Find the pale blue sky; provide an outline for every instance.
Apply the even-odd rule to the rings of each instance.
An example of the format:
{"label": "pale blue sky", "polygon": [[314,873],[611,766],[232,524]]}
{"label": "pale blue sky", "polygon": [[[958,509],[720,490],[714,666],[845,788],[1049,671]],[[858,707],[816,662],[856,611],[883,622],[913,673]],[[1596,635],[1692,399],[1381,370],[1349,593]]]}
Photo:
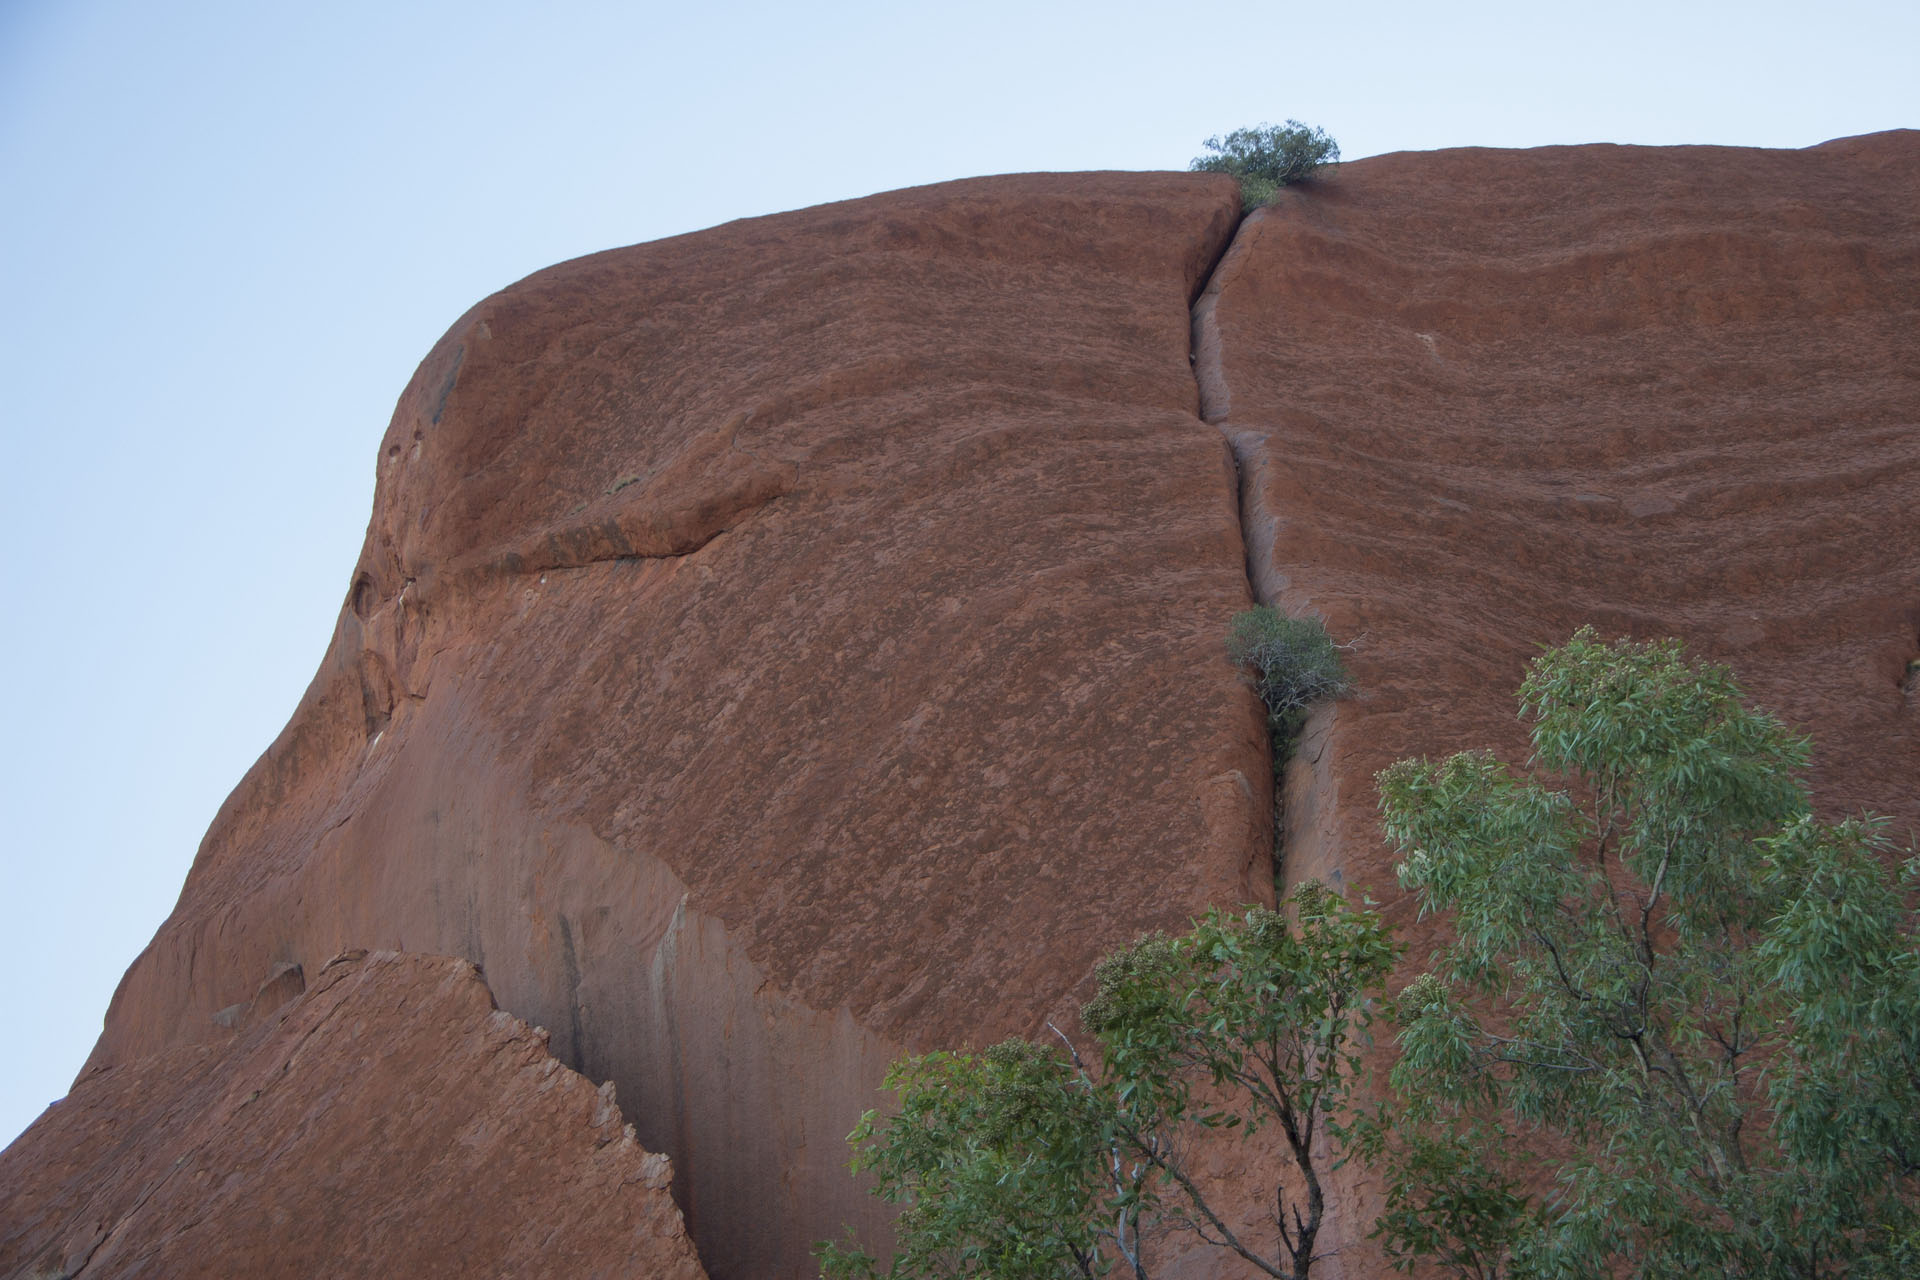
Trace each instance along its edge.
{"label": "pale blue sky", "polygon": [[1799,146],[1920,121],[1920,4],[1416,4],[834,4],[336,3],[317,5],[0,0],[0,371],[6,616],[0,659],[16,685],[0,761],[0,1020],[14,1048],[0,1057],[0,1142],[63,1092],[90,1048],[115,982],[171,907],[201,834],[227,792],[287,719],[328,641],[370,511],[375,446],[412,367],[446,326],[483,295],[558,259],[750,216],[940,179],[1029,170],[1182,168],[1209,133],[1292,116],[1327,127],[1351,156],[1459,145],[1523,146],[1594,141]]}

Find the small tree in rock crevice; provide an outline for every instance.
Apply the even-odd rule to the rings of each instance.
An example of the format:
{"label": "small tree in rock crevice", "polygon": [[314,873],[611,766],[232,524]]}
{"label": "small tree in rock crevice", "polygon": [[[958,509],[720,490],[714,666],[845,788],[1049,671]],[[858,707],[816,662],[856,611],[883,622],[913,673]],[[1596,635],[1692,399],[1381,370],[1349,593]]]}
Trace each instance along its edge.
{"label": "small tree in rock crevice", "polygon": [[1252,667],[1254,686],[1267,710],[1276,774],[1284,766],[1314,705],[1347,697],[1353,688],[1338,646],[1318,618],[1288,615],[1267,604],[1236,614],[1229,626],[1226,649],[1232,662]]}
{"label": "small tree in rock crevice", "polygon": [[1250,211],[1271,202],[1282,187],[1304,181],[1337,165],[1341,154],[1338,144],[1322,129],[1289,119],[1283,126],[1263,124],[1207,139],[1203,146],[1211,154],[1193,159],[1190,170],[1229,173],[1239,180],[1244,208]]}

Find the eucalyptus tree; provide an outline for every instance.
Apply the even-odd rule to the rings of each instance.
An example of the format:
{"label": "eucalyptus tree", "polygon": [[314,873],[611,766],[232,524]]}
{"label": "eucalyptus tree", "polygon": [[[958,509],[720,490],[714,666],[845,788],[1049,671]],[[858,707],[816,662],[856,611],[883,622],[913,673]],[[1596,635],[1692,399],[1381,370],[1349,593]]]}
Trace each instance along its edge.
{"label": "eucalyptus tree", "polygon": [[1386,1212],[1376,1234],[1404,1267],[1428,1258],[1466,1276],[1806,1277],[1905,1273],[1920,1243],[1920,959],[1913,908],[1920,858],[1893,874],[1888,824],[1868,815],[1828,824],[1814,818],[1803,777],[1810,743],[1769,714],[1749,707],[1726,667],[1688,661],[1679,642],[1605,644],[1588,628],[1534,662],[1519,695],[1534,751],[1525,774],[1482,752],[1393,765],[1378,777],[1384,828],[1404,858],[1397,873],[1425,912],[1449,912],[1456,938],[1395,1000],[1400,1056],[1391,1078],[1398,1099],[1369,1130],[1365,1153],[1387,1170]]}
{"label": "eucalyptus tree", "polygon": [[[1011,1280],[1103,1275],[1116,1268],[1138,1280],[1150,1277],[1155,1247],[1179,1232],[1236,1255],[1260,1274],[1305,1280],[1324,1253],[1327,1161],[1357,1110],[1367,1028],[1400,950],[1378,915],[1311,881],[1292,893],[1283,910],[1212,911],[1182,935],[1150,934],[1104,960],[1096,970],[1097,993],[1081,1012],[1094,1048],[1086,1055],[1056,1028],[1042,1041],[1008,1040],[979,1053],[939,1052],[898,1062],[885,1083],[898,1097],[897,1111],[867,1113],[851,1136],[854,1169],[873,1177],[875,1194],[902,1207],[888,1270],[856,1241],[821,1246],[823,1269],[833,1277],[986,1277]],[[1270,1179],[1262,1220],[1246,1222],[1225,1209],[1220,1188],[1190,1157],[1202,1142],[1232,1144],[1244,1167]]]}

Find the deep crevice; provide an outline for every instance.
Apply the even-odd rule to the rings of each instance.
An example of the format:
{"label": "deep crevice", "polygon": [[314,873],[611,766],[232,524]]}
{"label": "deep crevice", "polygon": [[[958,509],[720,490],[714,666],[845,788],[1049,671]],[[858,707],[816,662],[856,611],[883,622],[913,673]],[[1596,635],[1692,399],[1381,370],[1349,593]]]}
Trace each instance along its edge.
{"label": "deep crevice", "polygon": [[1237,239],[1241,229],[1252,212],[1242,205],[1236,217],[1233,232],[1222,239],[1220,244],[1196,278],[1193,286],[1189,293],[1188,303],[1190,311],[1209,289],[1221,264]]}
{"label": "deep crevice", "polygon": [[1274,604],[1279,584],[1270,567],[1271,538],[1262,536],[1255,483],[1264,464],[1257,448],[1265,437],[1256,431],[1236,429],[1230,420],[1231,398],[1225,374],[1223,348],[1215,313],[1219,297],[1237,270],[1247,240],[1257,229],[1256,210],[1243,218],[1223,248],[1190,308],[1190,364],[1196,384],[1198,417],[1220,431],[1233,457],[1237,481],[1235,494],[1250,592],[1257,604]]}
{"label": "deep crevice", "polygon": [[[1220,432],[1234,465],[1236,516],[1241,529],[1244,570],[1252,600],[1258,605],[1274,605],[1285,582],[1272,566],[1273,521],[1261,508],[1258,485],[1266,461],[1260,449],[1266,437],[1257,431],[1236,429],[1230,420],[1231,397],[1226,378],[1222,340],[1215,312],[1221,295],[1232,279],[1259,223],[1256,210],[1246,212],[1212,263],[1202,285],[1190,302],[1190,365],[1196,384],[1197,416]],[[1292,750],[1283,757],[1279,746],[1270,742],[1272,837],[1272,872],[1276,896],[1285,894],[1286,777],[1306,736],[1305,730],[1295,736]]]}

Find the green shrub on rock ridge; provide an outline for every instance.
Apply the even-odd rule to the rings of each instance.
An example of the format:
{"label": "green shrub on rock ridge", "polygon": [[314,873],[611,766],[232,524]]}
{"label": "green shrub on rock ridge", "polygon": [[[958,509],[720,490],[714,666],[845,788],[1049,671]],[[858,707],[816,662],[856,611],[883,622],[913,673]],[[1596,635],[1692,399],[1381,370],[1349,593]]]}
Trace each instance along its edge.
{"label": "green shrub on rock ridge", "polygon": [[1307,180],[1324,169],[1336,166],[1340,156],[1339,146],[1324,130],[1290,119],[1282,126],[1263,124],[1207,139],[1204,145],[1211,155],[1195,158],[1190,165],[1191,171],[1224,172],[1239,178],[1244,206],[1248,211],[1271,202],[1282,187]]}

